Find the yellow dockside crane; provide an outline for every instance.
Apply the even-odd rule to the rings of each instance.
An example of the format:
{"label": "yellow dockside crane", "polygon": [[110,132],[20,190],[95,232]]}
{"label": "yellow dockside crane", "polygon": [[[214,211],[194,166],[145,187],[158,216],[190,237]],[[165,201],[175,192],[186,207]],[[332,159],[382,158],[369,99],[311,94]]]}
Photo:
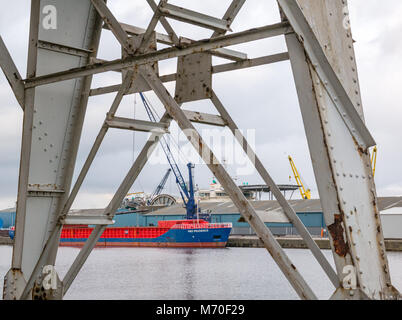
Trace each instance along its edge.
{"label": "yellow dockside crane", "polygon": [[311,190],[307,188],[307,189],[305,188],[297,169],[291,156],[288,156],[289,161],[297,184],[298,184],[299,188],[299,190],[303,199],[311,199]]}

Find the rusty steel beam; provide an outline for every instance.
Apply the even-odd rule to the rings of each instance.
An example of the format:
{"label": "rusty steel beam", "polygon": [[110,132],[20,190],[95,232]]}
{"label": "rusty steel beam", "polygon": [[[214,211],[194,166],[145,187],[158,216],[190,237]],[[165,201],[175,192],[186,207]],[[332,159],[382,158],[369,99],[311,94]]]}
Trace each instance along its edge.
{"label": "rusty steel beam", "polygon": [[272,193],[282,208],[289,221],[293,224],[318,262],[336,289],[340,286],[340,282],[335,272],[306,228],[292,207],[281,192],[277,185],[274,181],[243,135],[242,135],[237,126],[226,109],[216,95],[214,91],[212,91],[212,96],[211,100],[221,116],[228,125],[229,128],[249,158],[264,181],[270,189]]}
{"label": "rusty steel beam", "polygon": [[222,185],[242,215],[258,235],[273,258],[301,299],[318,299],[303,278],[295,266],[289,259],[266,225],[261,220],[242,192],[229,175],[200,136],[175,100],[170,95],[162,83],[152,69],[147,67],[141,74],[164,105],[168,113],[178,124],[182,131],[184,131],[187,137],[206,164]]}
{"label": "rusty steel beam", "polygon": [[191,122],[210,125],[224,127],[228,124],[227,123],[221,116],[217,115],[209,114],[200,112],[196,112],[187,110],[183,110],[183,111],[186,116]]}

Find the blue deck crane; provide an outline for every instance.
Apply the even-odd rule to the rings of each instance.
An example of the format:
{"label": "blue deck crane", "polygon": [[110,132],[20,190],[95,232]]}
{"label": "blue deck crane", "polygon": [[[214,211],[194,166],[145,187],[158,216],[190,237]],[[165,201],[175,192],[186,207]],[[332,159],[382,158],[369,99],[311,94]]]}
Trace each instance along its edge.
{"label": "blue deck crane", "polygon": [[[178,186],[179,191],[186,209],[186,219],[202,219],[210,221],[210,214],[202,213],[195,201],[194,193],[193,174],[193,170],[194,166],[191,162],[187,164],[189,175],[189,186],[187,187],[186,183],[180,170],[174,158],[170,148],[164,136],[163,135],[159,141],[166,156],[170,166],[176,178],[176,183]],[[140,96],[145,108],[149,118],[153,122],[157,122],[155,117],[149,104],[142,93],[140,92]]]}

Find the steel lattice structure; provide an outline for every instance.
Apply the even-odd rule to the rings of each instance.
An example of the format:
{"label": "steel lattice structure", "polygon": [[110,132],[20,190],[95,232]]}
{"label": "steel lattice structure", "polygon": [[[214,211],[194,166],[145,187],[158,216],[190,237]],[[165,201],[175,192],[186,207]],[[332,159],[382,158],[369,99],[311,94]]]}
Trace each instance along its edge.
{"label": "steel lattice structure", "polygon": [[[376,144],[365,125],[351,32],[345,25],[346,0],[277,0],[282,19],[275,24],[227,34],[245,0],[233,0],[223,17],[217,18],[179,7],[162,0],[158,3],[147,0],[154,13],[146,29],[118,22],[103,0],[53,0],[32,0],[27,75],[23,80],[0,37],[0,64],[24,113],[17,209],[16,230],[11,269],[5,277],[3,297],[7,299],[62,299],[104,230],[112,221],[114,214],[158,143],[156,137],[166,133],[172,120],[176,122],[226,191],[242,215],[259,237],[300,298],[317,299],[315,294],[221,164],[193,126],[193,122],[226,127],[230,129],[281,206],[335,287],[333,299],[396,299],[400,295],[391,283],[368,149]],[[290,61],[294,77],[312,162],[334,258],[336,270],[332,268],[245,138],[212,88],[212,74],[269,64],[285,60]],[[144,131],[152,134],[101,216],[91,218],[90,223],[96,227],[63,279],[59,279],[54,267],[62,225],[78,223],[68,213],[109,128]],[[71,183],[89,96],[117,92],[113,102],[77,180]],[[116,112],[124,95],[152,90],[167,109],[159,123],[116,117]],[[288,51],[249,60],[245,53],[225,48],[229,46],[279,36],[285,37]],[[96,59],[102,29],[109,29],[121,45],[122,58],[111,61]],[[197,40],[180,37],[171,26],[168,19],[174,19],[214,31],[209,39]],[[122,84],[113,86],[91,89],[92,75],[115,70],[122,73]],[[182,103],[210,98],[220,116],[183,110]],[[177,73],[159,77],[157,62],[178,57]],[[174,98],[168,93],[164,83],[176,80],[176,92]],[[227,59],[229,63],[212,66],[212,55]],[[153,31],[159,21],[167,33]],[[170,47],[158,51],[158,42]],[[55,21],[63,27],[63,31],[54,27]]]}

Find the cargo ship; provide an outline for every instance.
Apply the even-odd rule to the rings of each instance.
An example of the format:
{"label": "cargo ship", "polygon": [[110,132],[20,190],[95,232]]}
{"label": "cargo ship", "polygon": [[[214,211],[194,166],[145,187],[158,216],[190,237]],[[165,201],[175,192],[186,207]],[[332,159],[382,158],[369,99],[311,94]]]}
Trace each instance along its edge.
{"label": "cargo ship", "polygon": [[[182,248],[186,247],[201,248],[218,248],[225,247],[232,228],[232,223],[211,223],[205,220],[200,220],[193,219],[189,220],[178,220],[158,221],[158,225],[154,227],[112,227],[106,228],[96,245],[98,247],[173,247]],[[93,229],[87,226],[64,226],[60,238],[60,246],[83,246]]]}

